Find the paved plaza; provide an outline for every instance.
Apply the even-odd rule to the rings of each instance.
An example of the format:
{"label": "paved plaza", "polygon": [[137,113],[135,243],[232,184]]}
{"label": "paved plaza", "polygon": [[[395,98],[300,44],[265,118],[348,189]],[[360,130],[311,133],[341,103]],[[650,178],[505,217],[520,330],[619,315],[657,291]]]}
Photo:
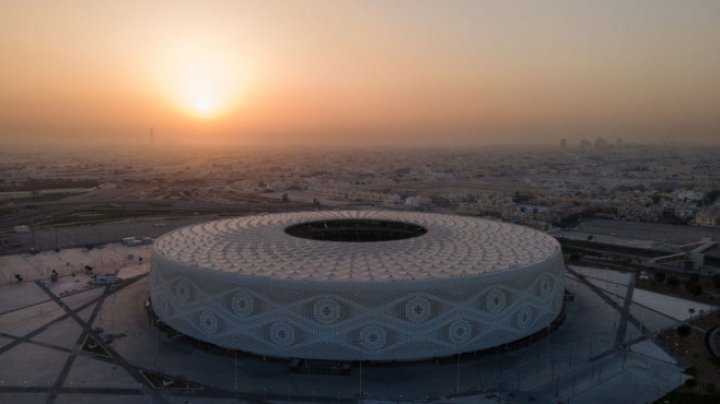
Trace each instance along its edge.
{"label": "paved plaza", "polygon": [[[419,363],[354,366],[349,375],[290,374],[286,360],[266,359],[242,353],[226,354],[200,349],[186,339],[172,339],[152,325],[143,304],[148,295],[148,247],[128,247],[109,243],[104,249],[49,251],[34,256],[20,255],[2,257],[0,296],[0,403],[131,403],[290,402],[456,402],[468,403],[493,402],[645,403],[660,397],[684,382],[683,364],[655,343],[656,333],[687,319],[690,306],[697,312],[715,310],[711,307],[635,289],[633,277],[619,272],[569,266],[565,283],[576,299],[567,303],[567,319],[557,330],[526,347],[510,351]],[[82,271],[80,263],[94,262],[94,272],[118,271],[121,282],[113,286],[88,286],[89,276]],[[142,374],[156,375],[170,383],[166,388],[158,388]],[[48,269],[62,269],[59,281],[50,283]],[[25,279],[22,283],[12,283],[12,274],[20,268]],[[100,354],[87,349],[88,335],[99,347]]]}

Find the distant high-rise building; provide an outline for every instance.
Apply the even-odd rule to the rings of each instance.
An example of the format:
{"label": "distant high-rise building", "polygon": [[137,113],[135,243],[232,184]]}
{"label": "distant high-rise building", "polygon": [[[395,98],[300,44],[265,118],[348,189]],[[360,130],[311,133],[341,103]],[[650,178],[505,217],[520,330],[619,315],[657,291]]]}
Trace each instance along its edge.
{"label": "distant high-rise building", "polygon": [[608,142],[602,137],[598,137],[595,141],[595,147],[598,148],[605,148],[608,146]]}
{"label": "distant high-rise building", "polygon": [[587,148],[591,146],[591,144],[588,140],[584,139],[581,139],[580,142],[580,148]]}
{"label": "distant high-rise building", "polygon": [[562,138],[561,140],[560,138],[560,147],[564,149],[567,147],[567,140],[566,138]]}

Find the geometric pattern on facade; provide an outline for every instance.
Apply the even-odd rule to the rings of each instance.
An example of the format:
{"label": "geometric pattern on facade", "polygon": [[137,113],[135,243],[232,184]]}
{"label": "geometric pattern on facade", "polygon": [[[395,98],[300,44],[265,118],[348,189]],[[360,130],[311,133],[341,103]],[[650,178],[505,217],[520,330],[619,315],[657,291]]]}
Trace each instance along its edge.
{"label": "geometric pattern on facade", "polygon": [[[213,222],[181,229],[158,239],[154,247],[150,277],[152,302],[157,314],[166,324],[187,335],[221,346],[274,357],[293,357],[336,360],[416,360],[490,348],[517,340],[547,327],[560,313],[564,290],[562,253],[556,240],[540,232],[519,226],[473,218],[434,214],[394,212],[313,212],[258,216]],[[413,239],[365,243],[328,242],[302,239],[305,253],[320,251],[322,256],[306,260],[298,252],[293,273],[278,269],[272,255],[286,236],[282,231],[286,225],[337,217],[386,219],[414,223],[426,228],[428,233]],[[264,257],[264,266],[240,269],[201,265],[197,247],[185,256],[173,245],[180,242],[192,244],[192,234],[201,237],[209,229],[222,229],[205,256],[212,256],[215,245],[240,255],[251,254],[244,243],[247,235],[234,238],[231,229],[259,227],[243,225],[243,221],[268,223],[274,232],[258,231],[256,257]],[[473,257],[492,255],[492,259],[473,261],[459,257],[444,263],[444,254],[432,260],[423,255],[410,258],[420,239],[444,237],[443,247],[460,255],[478,239],[469,229],[511,233],[497,236],[514,254],[524,253],[513,263],[497,259],[509,255],[500,243],[477,244]],[[371,252],[393,264],[385,266],[368,263]],[[388,266],[399,271],[393,278],[379,276]],[[352,272],[372,268],[369,277],[354,277]],[[409,264],[425,267],[408,272]],[[350,271],[334,271],[346,264]],[[314,281],[302,273],[316,273]],[[453,232],[450,226],[458,226],[461,232]],[[338,255],[338,247],[350,256]],[[323,266],[332,267],[330,271],[319,271]],[[499,270],[499,261],[507,266]],[[255,260],[239,260],[247,264]]]}

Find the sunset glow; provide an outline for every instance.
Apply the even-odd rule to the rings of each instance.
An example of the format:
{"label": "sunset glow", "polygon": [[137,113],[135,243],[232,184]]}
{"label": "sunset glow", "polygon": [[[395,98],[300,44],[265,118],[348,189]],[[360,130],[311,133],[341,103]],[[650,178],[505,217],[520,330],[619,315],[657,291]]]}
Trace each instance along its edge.
{"label": "sunset glow", "polygon": [[554,142],[559,138],[621,137],[646,141],[672,141],[682,132],[684,140],[716,142],[720,129],[720,56],[715,39],[720,37],[720,3],[712,1],[577,2],[568,0],[503,2],[457,1],[442,5],[432,1],[358,2],[311,1],[305,2],[270,1],[252,4],[223,1],[202,4],[169,1],[147,2],[93,1],[71,7],[61,3],[8,0],[0,3],[0,57],[4,64],[0,81],[0,140],[61,139],[108,141],[146,138],[141,128],[156,125],[158,140],[306,144],[473,144],[513,142]]}
{"label": "sunset glow", "polygon": [[167,102],[181,113],[190,117],[206,119],[211,118],[221,118],[223,114],[236,109],[245,87],[247,78],[247,66],[243,66],[234,56],[229,47],[221,48],[216,41],[208,40],[200,41],[192,37],[186,40],[176,41],[159,52],[157,56],[156,76],[160,91],[164,94]]}
{"label": "sunset glow", "polygon": [[201,115],[206,116],[216,111],[216,106],[210,101],[206,98],[198,98],[195,103],[194,107],[196,112]]}

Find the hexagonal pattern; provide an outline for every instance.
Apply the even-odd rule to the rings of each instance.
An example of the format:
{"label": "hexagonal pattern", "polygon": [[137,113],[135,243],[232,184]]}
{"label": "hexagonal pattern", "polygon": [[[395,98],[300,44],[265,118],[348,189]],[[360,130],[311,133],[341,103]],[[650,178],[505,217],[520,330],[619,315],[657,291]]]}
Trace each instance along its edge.
{"label": "hexagonal pattern", "polygon": [[[223,220],[180,229],[157,239],[152,256],[151,294],[158,317],[180,332],[218,345],[269,356],[343,360],[415,360],[483,349],[513,341],[545,328],[561,311],[564,287],[562,255],[557,241],[545,234],[519,226],[473,218],[434,214],[394,212],[337,212],[333,211],[268,215]],[[311,220],[334,219],[339,217],[383,219],[415,223],[429,229],[426,234],[411,239],[363,243],[308,240],[289,236],[282,231],[286,226]]]}

